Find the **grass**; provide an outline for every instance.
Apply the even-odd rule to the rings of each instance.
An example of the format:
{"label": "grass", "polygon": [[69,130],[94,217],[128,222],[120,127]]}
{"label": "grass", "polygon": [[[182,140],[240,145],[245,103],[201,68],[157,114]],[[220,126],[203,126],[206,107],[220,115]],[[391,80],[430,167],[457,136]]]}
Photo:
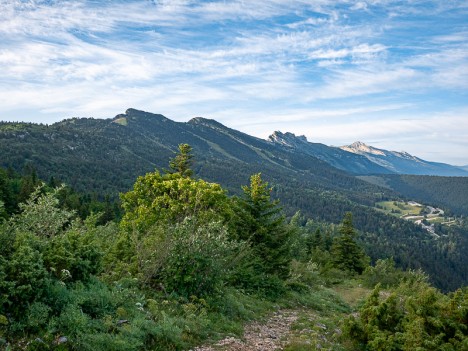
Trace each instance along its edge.
{"label": "grass", "polygon": [[344,319],[353,311],[354,311],[370,292],[370,290],[362,286],[359,281],[349,280],[342,283],[336,286],[332,289],[322,288],[303,295],[304,308],[300,310],[298,320],[293,324],[291,337],[284,349],[286,351],[305,351],[322,349],[327,350],[341,351],[346,349],[341,340],[342,331],[341,326]]}
{"label": "grass", "polygon": [[419,216],[423,208],[419,206],[413,206],[409,205],[404,202],[388,201],[377,202],[377,209],[387,214],[393,215],[398,217],[407,216]]}
{"label": "grass", "polygon": [[358,307],[365,298],[371,293],[371,289],[364,287],[361,281],[351,280],[346,282],[335,287],[334,289],[341,297],[350,307],[354,308]]}
{"label": "grass", "polygon": [[126,118],[124,117],[120,117],[122,118],[119,118],[115,120],[114,119],[114,123],[121,124],[119,125],[127,126],[128,122]]}
{"label": "grass", "polygon": [[428,220],[427,221],[431,222],[432,223],[437,223],[446,224],[447,221],[448,223],[448,219],[444,217],[430,217],[426,219]]}

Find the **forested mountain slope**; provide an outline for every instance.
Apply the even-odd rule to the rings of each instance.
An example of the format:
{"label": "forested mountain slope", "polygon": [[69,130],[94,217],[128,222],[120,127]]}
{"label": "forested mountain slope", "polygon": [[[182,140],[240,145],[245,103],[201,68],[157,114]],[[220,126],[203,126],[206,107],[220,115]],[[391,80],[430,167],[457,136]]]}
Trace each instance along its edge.
{"label": "forested mountain slope", "polygon": [[412,223],[377,212],[371,207],[377,201],[399,197],[395,191],[369,183],[331,166],[323,160],[289,146],[256,138],[224,126],[216,121],[197,117],[186,123],[177,123],[161,115],[130,109],[126,113],[107,120],[87,118],[69,119],[49,126],[23,123],[0,123],[0,166],[13,168],[20,172],[27,165],[34,167],[41,178],[46,180],[53,176],[81,191],[112,195],[115,199],[118,193],[129,189],[137,177],[155,169],[164,169],[180,143],[187,143],[193,147],[196,161],[194,170],[197,176],[223,185],[232,193],[239,192],[240,186],[247,183],[250,175],[260,172],[273,187],[273,195],[279,198],[289,216],[300,210],[305,217],[319,221],[339,223],[347,211],[353,211],[356,226],[362,233],[368,253],[373,259],[390,256],[403,268],[422,268],[427,271],[438,286],[448,290],[468,283],[468,259],[462,253],[468,249],[467,238],[456,233],[449,233],[437,242],[426,231]]}
{"label": "forested mountain slope", "polygon": [[175,122],[160,115],[129,109],[126,113],[107,120],[86,118],[65,120],[50,126],[20,123],[0,123],[0,148],[2,152],[1,165],[20,171],[28,164],[33,165],[41,178],[46,179],[51,175],[57,176],[79,190],[94,190],[100,192],[114,192],[127,190],[137,176],[152,170],[165,167],[181,142],[192,145],[197,160],[196,171],[201,177],[227,184],[232,189],[238,189],[238,185],[243,184],[250,174],[260,171],[270,173],[275,177],[300,178],[301,182],[311,181],[316,188],[345,190],[349,192],[364,192],[373,194],[384,190],[357,179],[310,155],[291,150],[228,128],[215,121],[202,118],[195,118],[186,123]]}
{"label": "forested mountain slope", "polygon": [[359,177],[372,183],[387,187],[406,196],[415,200],[435,205],[442,206],[453,214],[466,216],[468,213],[468,177],[450,177],[406,175],[376,175]]}

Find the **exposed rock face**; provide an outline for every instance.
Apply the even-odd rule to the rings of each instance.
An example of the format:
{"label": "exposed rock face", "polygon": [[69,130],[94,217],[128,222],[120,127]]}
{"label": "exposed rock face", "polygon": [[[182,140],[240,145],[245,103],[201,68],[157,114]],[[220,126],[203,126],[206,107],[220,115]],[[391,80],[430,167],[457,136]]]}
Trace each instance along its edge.
{"label": "exposed rock face", "polygon": [[308,142],[307,138],[303,135],[299,136],[297,136],[294,134],[289,132],[283,133],[279,131],[275,131],[272,135],[270,135],[268,139],[269,141],[277,144],[281,144],[286,146],[293,147],[295,148]]}
{"label": "exposed rock face", "polygon": [[370,154],[381,155],[385,155],[385,151],[369,146],[363,142],[357,141],[350,145],[339,147],[343,150],[354,153],[359,154]]}

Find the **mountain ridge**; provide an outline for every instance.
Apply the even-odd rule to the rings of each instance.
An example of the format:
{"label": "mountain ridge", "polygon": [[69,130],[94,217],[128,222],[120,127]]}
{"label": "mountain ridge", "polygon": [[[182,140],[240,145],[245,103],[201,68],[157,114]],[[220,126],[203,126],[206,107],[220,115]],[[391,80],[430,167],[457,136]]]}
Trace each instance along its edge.
{"label": "mountain ridge", "polygon": [[400,152],[381,149],[368,145],[360,141],[357,141],[349,145],[342,146],[339,148],[348,152],[364,156],[365,157],[372,162],[381,166],[396,174],[421,175],[454,176],[468,176],[468,172],[459,167],[444,163],[427,161],[403,151]]}
{"label": "mountain ridge", "polygon": [[324,144],[309,142],[305,136],[297,136],[294,134],[289,132],[283,133],[279,131],[276,131],[267,139],[272,143],[284,146],[310,155],[318,158],[328,163],[332,166],[347,172],[360,175],[365,174],[383,174],[392,173],[385,168],[370,161],[365,157],[348,152],[335,147],[331,147]]}

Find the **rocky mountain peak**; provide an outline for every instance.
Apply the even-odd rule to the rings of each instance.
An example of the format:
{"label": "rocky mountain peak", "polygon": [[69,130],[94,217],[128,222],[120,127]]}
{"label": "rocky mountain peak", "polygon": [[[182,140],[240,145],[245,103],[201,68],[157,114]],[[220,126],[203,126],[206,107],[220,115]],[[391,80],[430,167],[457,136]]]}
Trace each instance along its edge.
{"label": "rocky mountain peak", "polygon": [[269,136],[268,140],[273,143],[279,144],[291,147],[296,147],[301,144],[308,143],[308,142],[307,138],[303,135],[297,136],[293,133],[289,132],[283,133],[279,131],[275,131],[272,135]]}
{"label": "rocky mountain peak", "polygon": [[350,145],[339,147],[343,150],[357,154],[361,154],[365,153],[369,154],[380,155],[385,156],[385,152],[381,150],[368,145],[360,141],[356,141]]}
{"label": "rocky mountain peak", "polygon": [[139,110],[132,108],[130,108],[125,111],[125,114],[121,114],[116,116],[116,118],[123,118],[121,117],[137,120],[160,120],[164,121],[165,120],[170,120],[164,116],[160,114],[155,114]]}

